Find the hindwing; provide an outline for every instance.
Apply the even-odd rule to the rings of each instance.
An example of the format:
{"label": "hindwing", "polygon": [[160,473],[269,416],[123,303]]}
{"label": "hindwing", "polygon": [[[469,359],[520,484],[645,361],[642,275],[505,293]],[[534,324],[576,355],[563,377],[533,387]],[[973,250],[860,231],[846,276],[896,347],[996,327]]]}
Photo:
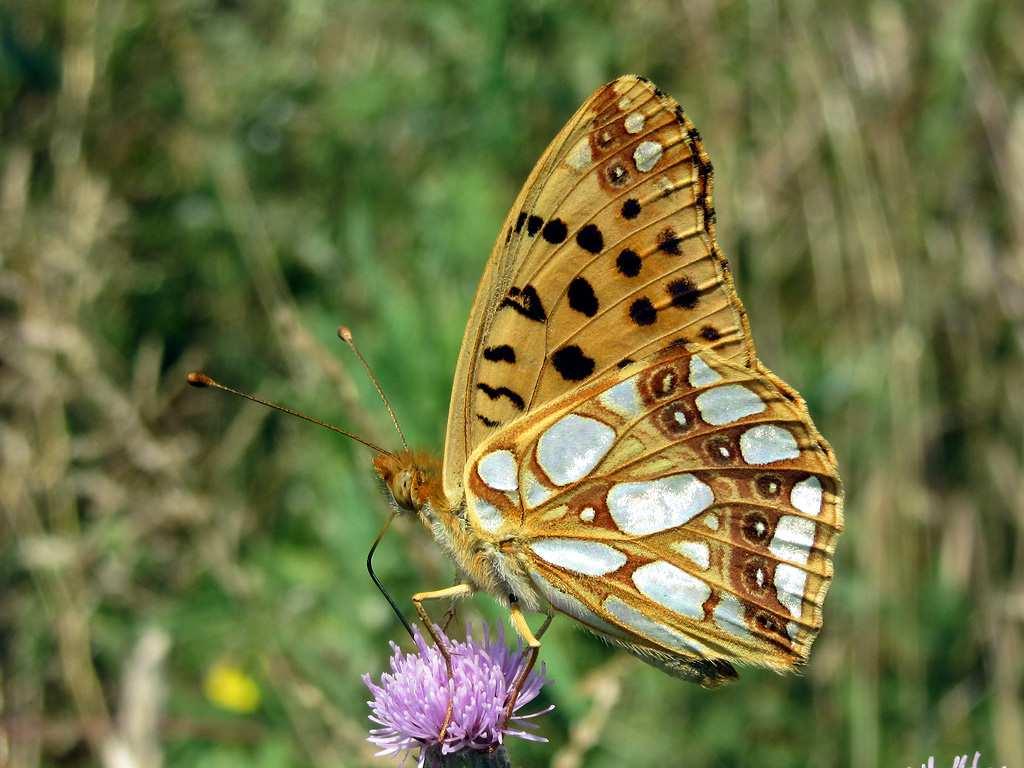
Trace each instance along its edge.
{"label": "hindwing", "polygon": [[832,576],[832,556],[842,524],[840,481],[831,449],[817,431],[802,400],[774,376],[745,367],[706,348],[676,346],[624,367],[604,372],[578,390],[555,399],[483,440],[466,464],[464,479],[469,523],[508,557],[514,557],[552,607],[672,672],[691,677],[707,673],[707,664],[730,659],[785,670],[805,661],[822,622],[821,607]]}

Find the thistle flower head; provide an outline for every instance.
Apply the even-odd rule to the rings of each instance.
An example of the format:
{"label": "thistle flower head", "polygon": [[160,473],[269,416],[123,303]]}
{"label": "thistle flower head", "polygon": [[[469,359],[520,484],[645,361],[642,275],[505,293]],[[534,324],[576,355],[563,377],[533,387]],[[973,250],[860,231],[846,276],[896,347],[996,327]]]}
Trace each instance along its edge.
{"label": "thistle flower head", "polygon": [[[520,647],[514,652],[507,648],[502,629],[493,638],[485,625],[481,642],[474,640],[467,629],[465,643],[449,639],[435,626],[436,631],[452,657],[452,676],[450,680],[442,653],[438,648],[427,643],[417,628],[413,631],[416,650],[405,654],[394,642],[389,672],[383,673],[377,685],[367,673],[363,678],[372,695],[370,720],[380,726],[370,730],[369,741],[382,749],[377,755],[393,755],[421,748],[419,763],[422,767],[428,748],[446,755],[464,750],[488,750],[500,745],[508,735],[534,741],[547,740],[529,731],[535,726],[527,720],[550,711],[553,706],[528,715],[513,714],[508,722],[503,722],[507,698],[525,659]],[[515,713],[535,699],[546,681],[544,667],[528,675],[516,701]],[[449,699],[452,703],[452,718],[443,740],[438,739],[445,718]]]}

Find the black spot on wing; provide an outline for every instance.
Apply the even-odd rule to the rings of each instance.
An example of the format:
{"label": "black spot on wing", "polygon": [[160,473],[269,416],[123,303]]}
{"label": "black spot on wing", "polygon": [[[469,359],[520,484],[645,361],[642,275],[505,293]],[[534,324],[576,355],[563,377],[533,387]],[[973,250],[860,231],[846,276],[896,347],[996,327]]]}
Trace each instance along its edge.
{"label": "black spot on wing", "polygon": [[669,439],[677,440],[689,430],[694,421],[694,416],[687,413],[688,408],[684,402],[675,402],[663,407],[654,414],[654,421],[657,428]]}
{"label": "black spot on wing", "polygon": [[615,162],[606,168],[606,175],[609,183],[616,187],[620,187],[626,184],[629,177],[629,173],[621,163]]}
{"label": "black spot on wing", "polygon": [[636,218],[641,211],[641,206],[639,202],[636,198],[631,198],[626,200],[621,209],[621,213],[622,217],[628,220]]}
{"label": "black spot on wing", "polygon": [[641,297],[633,302],[629,309],[629,313],[630,317],[635,324],[642,326],[651,325],[657,320],[657,311],[650,300],[646,297]]}
{"label": "black spot on wing", "polygon": [[692,309],[698,304],[700,297],[700,292],[692,280],[686,277],[682,277],[669,283],[667,289],[671,297],[671,302],[674,307]]}
{"label": "black spot on wing", "polygon": [[757,545],[766,545],[774,535],[773,527],[769,518],[761,511],[757,509],[750,509],[743,515],[741,529],[743,536],[749,543]]}
{"label": "black spot on wing", "polygon": [[516,360],[514,349],[509,345],[497,345],[499,346],[488,347],[484,349],[483,356],[486,360],[494,362],[505,362],[514,364]]}
{"label": "black spot on wing", "polygon": [[603,236],[599,228],[595,224],[591,223],[586,225],[577,233],[576,238],[577,243],[580,247],[589,252],[595,254],[600,253],[603,248]]}
{"label": "black spot on wing", "polygon": [[702,212],[705,225],[713,224],[716,219],[716,214],[708,199],[709,181],[713,172],[712,164],[701,157],[697,147],[693,140],[694,130],[689,137],[691,151],[695,161],[698,175],[698,182],[695,202]]}
{"label": "black spot on wing", "polygon": [[736,455],[737,451],[732,439],[729,435],[718,434],[711,437],[705,441],[704,446],[705,451],[710,458],[715,462],[719,464],[727,463]]}
{"label": "black spot on wing", "polygon": [[527,218],[527,214],[524,212],[520,212],[517,218],[514,229],[515,233],[520,233],[525,222]]}
{"label": "black spot on wing", "polygon": [[679,255],[681,252],[681,245],[683,238],[679,237],[670,226],[661,231],[657,237],[658,249],[663,252],[670,255]]}
{"label": "black spot on wing", "polygon": [[595,366],[595,361],[584,354],[580,347],[576,345],[569,345],[556,350],[551,356],[551,360],[556,370],[565,381],[580,381],[593,373]]}
{"label": "black spot on wing", "polygon": [[712,326],[706,325],[700,329],[700,336],[707,341],[717,341],[721,336],[720,332]]}
{"label": "black spot on wing", "polygon": [[554,244],[559,244],[565,240],[568,232],[566,224],[559,217],[548,221],[543,228],[542,235],[547,242]]}
{"label": "black spot on wing", "polygon": [[712,248],[712,253],[715,258],[723,270],[730,273],[732,272],[731,265],[718,248]]}
{"label": "black spot on wing", "polygon": [[755,484],[758,491],[764,498],[774,498],[779,496],[783,486],[783,480],[781,476],[773,474],[763,474],[755,477]]}
{"label": "black spot on wing", "polygon": [[599,307],[599,303],[591,284],[584,278],[578,276],[571,281],[568,290],[568,298],[570,307],[575,310],[589,317],[593,317],[597,312]]}
{"label": "black spot on wing", "polygon": [[621,369],[626,367],[634,362],[634,360],[630,358],[624,358],[623,360],[619,361],[616,365],[617,368]]}
{"label": "black spot on wing", "polygon": [[480,414],[477,414],[477,418],[486,426],[492,428],[500,425],[501,422],[486,417]]}
{"label": "black spot on wing", "polygon": [[510,307],[519,314],[531,320],[539,322],[545,322],[547,318],[543,305],[538,294],[532,285],[527,285],[523,290],[513,286],[509,290],[508,294],[502,301],[499,308]]}
{"label": "black spot on wing", "polygon": [[635,277],[639,274],[641,267],[641,258],[632,250],[626,247],[618,256],[616,260],[616,265],[619,272],[626,277]]}
{"label": "black spot on wing", "polygon": [[543,219],[539,216],[535,215],[531,215],[527,222],[527,232],[530,237],[534,237],[541,228],[543,224]]}
{"label": "black spot on wing", "polygon": [[520,411],[524,410],[525,404],[521,396],[507,387],[503,387],[494,388],[483,382],[477,384],[477,389],[483,392],[492,400],[496,400],[502,397],[507,398],[515,408]]}

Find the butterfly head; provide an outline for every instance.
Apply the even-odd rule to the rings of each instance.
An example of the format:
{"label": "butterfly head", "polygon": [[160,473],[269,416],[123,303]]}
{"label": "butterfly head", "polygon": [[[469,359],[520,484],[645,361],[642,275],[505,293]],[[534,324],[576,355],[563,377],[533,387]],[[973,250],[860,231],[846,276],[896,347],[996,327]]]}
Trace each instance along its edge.
{"label": "butterfly head", "polygon": [[393,454],[387,453],[375,455],[373,462],[375,470],[384,482],[398,506],[403,509],[417,513],[428,502],[438,486],[439,462],[434,457],[418,452],[404,450]]}

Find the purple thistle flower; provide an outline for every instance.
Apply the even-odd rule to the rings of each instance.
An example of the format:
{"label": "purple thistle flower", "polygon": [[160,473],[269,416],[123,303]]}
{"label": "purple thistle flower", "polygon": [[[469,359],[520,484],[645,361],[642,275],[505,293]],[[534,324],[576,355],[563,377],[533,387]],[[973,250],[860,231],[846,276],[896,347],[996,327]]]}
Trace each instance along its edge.
{"label": "purple thistle flower", "polygon": [[[492,638],[485,625],[482,642],[475,641],[467,630],[465,642],[452,641],[435,625],[436,630],[452,657],[453,675],[449,680],[443,655],[437,647],[428,645],[417,627],[413,632],[418,652],[405,653],[392,641],[391,671],[382,674],[378,686],[367,673],[363,678],[373,697],[368,703],[371,710],[369,719],[382,727],[370,729],[369,741],[382,749],[377,755],[394,755],[420,748],[419,766],[423,766],[427,753],[448,755],[465,750],[483,751],[497,748],[508,735],[532,741],[548,741],[528,731],[536,725],[524,721],[551,711],[554,705],[528,715],[513,715],[507,723],[503,723],[505,707],[516,677],[524,661],[520,642],[516,652],[507,649],[502,629]],[[540,670],[533,670],[526,680],[515,704],[515,712],[537,697],[546,680],[543,663]],[[442,742],[438,738],[451,697],[453,706],[452,718]]]}

